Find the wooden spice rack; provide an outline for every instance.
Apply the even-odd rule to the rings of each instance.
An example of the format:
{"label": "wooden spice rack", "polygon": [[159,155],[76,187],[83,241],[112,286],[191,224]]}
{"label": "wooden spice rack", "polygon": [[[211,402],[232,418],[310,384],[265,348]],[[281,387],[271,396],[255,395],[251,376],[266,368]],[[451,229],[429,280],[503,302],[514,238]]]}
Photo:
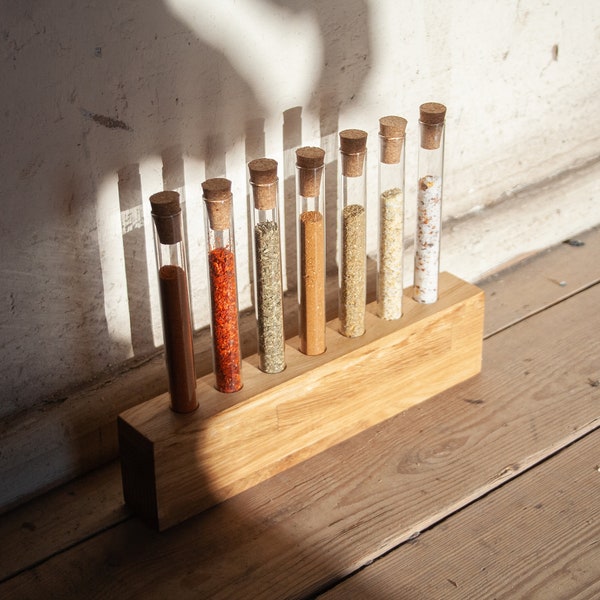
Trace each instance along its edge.
{"label": "wooden spice rack", "polygon": [[281,374],[269,375],[258,370],[258,356],[253,356],[243,361],[244,388],[234,394],[223,394],[214,389],[214,376],[210,374],[196,381],[200,408],[192,414],[177,414],[170,410],[168,393],[125,411],[119,416],[118,423],[124,497],[127,504],[140,516],[157,529],[164,530],[270,477],[479,373],[481,369],[484,305],[484,291],[447,273],[440,275],[440,297],[436,304],[424,305],[412,301],[411,287],[405,290],[404,315],[399,321],[385,321],[376,316],[374,303],[367,306],[366,333],[359,338],[349,339],[339,334],[337,318],[327,324],[327,352],[318,356],[306,356],[298,351],[298,337],[288,340],[286,350],[287,368]]}

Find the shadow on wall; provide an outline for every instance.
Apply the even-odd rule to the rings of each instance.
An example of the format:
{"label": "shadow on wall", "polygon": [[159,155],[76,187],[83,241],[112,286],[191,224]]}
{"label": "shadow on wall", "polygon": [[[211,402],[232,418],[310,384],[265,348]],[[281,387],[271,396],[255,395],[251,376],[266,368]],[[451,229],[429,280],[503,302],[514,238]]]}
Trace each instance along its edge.
{"label": "shadow on wall", "polygon": [[[265,134],[257,124],[278,116],[283,126],[279,143],[286,150],[302,144],[299,111],[318,113],[322,139],[336,132],[340,107],[359,93],[368,69],[369,46],[366,0],[307,1],[289,0],[226,2],[239,10],[215,11],[211,2],[178,0],[112,0],[94,5],[54,1],[15,4],[5,9],[1,33],[5,76],[1,97],[4,139],[13,141],[1,168],[3,208],[0,218],[0,246],[5,272],[1,309],[0,380],[3,400],[0,416],[14,414],[58,393],[132,357],[151,353],[156,343],[145,324],[151,313],[149,273],[154,267],[144,201],[174,175],[184,187],[183,157],[191,157],[205,169],[197,178],[227,176],[226,155],[244,137],[246,161],[265,150]],[[283,71],[287,60],[300,65],[307,57],[295,53],[302,48],[303,28],[317,33],[320,49],[312,54],[305,81],[286,92],[286,83],[297,75]],[[279,59],[277,72],[270,70],[268,62],[249,69],[239,56],[254,56],[252,44],[259,43]],[[296,35],[284,40],[274,28],[279,21]],[[279,77],[286,76],[269,100],[260,86],[275,85]],[[269,28],[251,29],[265,15],[269,15]],[[187,11],[193,11],[202,22],[183,20]],[[160,158],[149,167],[142,167],[148,157]],[[279,173],[286,182],[294,173]],[[238,32],[232,39],[221,32]]]}
{"label": "shadow on wall", "polygon": [[[14,68],[5,81],[2,103],[6,139],[17,140],[2,170],[3,197],[7,199],[0,221],[0,247],[9,284],[3,293],[0,382],[4,396],[0,416],[10,415],[133,356],[142,356],[154,350],[150,273],[155,269],[149,238],[147,197],[162,187],[190,190],[183,159],[189,157],[204,170],[193,179],[227,175],[227,154],[243,138],[245,162],[257,157],[274,145],[289,153],[302,144],[302,114],[317,113],[322,141],[329,144],[336,133],[340,107],[359,92],[368,68],[367,10],[364,0],[238,2],[239,7],[275,11],[281,18],[299,16],[316,22],[322,50],[310,88],[296,97],[283,95],[269,104],[260,93],[261,79],[257,71],[245,72],[228,57],[231,47],[247,44],[246,39],[223,38],[221,48],[204,41],[192,25],[174,16],[161,0],[110,0],[94,5],[52,1],[14,5],[2,29],[2,39]],[[296,561],[299,542],[278,526],[266,531],[262,520],[253,521],[243,504],[234,500],[225,507],[223,521],[240,541],[239,566],[244,566],[245,541],[257,535],[269,537],[265,552],[284,555],[283,572]],[[133,539],[109,548],[110,560],[93,572],[92,579],[118,563],[128,564],[122,548],[144,551],[146,565],[157,568],[164,553],[152,554],[172,536],[142,532],[143,550]],[[219,578],[203,583],[196,572],[182,584],[190,589],[207,586],[218,592]],[[267,143],[264,122],[279,117],[278,144]],[[270,51],[277,55],[293,54],[299,45],[292,37],[283,48],[274,44]],[[293,195],[293,168],[280,172],[286,196]],[[201,517],[191,531],[206,538],[206,520]],[[210,21],[209,3],[198,1],[193,6]],[[329,171],[329,195],[335,188],[337,175]],[[188,247],[197,236],[188,223]],[[196,561],[188,552],[183,558],[191,569]],[[216,33],[227,23],[210,22]],[[287,237],[293,239],[295,232],[291,219]],[[157,582],[153,573],[139,583]],[[265,586],[270,586],[271,574],[264,572]],[[241,165],[233,174],[245,173],[245,165]],[[323,566],[333,558],[320,557]],[[268,40],[271,31],[259,33]],[[220,553],[218,544],[209,551]]]}

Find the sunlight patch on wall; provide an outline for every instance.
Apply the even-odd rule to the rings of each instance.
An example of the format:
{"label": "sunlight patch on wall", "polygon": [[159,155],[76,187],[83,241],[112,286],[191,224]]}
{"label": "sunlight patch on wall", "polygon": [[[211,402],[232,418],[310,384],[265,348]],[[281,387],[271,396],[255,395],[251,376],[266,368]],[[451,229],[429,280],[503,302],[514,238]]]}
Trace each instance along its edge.
{"label": "sunlight patch on wall", "polygon": [[125,271],[125,263],[122,239],[122,226],[117,187],[117,179],[116,174],[106,178],[99,187],[96,205],[96,216],[101,269],[104,294],[104,308],[108,334],[121,347],[126,349],[124,359],[134,356],[131,341],[131,328]]}
{"label": "sunlight patch on wall", "polygon": [[323,42],[317,21],[312,11],[291,11],[272,2],[260,0],[206,2],[202,0],[165,0],[166,7],[176,16],[189,25],[200,38],[225,56],[250,87],[269,115],[296,104],[307,104],[320,76],[323,60]]}

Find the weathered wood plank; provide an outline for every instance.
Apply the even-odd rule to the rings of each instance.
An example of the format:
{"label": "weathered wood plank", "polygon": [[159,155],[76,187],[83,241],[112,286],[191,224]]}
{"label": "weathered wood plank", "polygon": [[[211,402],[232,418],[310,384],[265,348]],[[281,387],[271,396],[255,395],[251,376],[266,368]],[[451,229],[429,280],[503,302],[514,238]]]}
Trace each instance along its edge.
{"label": "weathered wood plank", "polygon": [[486,340],[484,347],[484,369],[481,375],[367,431],[165,533],[155,534],[134,518],[111,529],[0,585],[3,598],[22,598],[68,594],[84,588],[88,598],[109,598],[119,594],[146,597],[275,598],[307,596],[352,572],[530,467],[600,425],[600,387],[595,385],[600,341],[588,335],[599,328],[600,286],[596,286]]}
{"label": "weathered wood plank", "polygon": [[0,550],[0,581],[1,581],[104,529],[129,518],[130,513],[123,503],[120,485],[120,472],[118,463],[113,463],[49,492],[43,496],[35,499],[0,518],[0,539],[2,543]]}
{"label": "weathered wood plank", "polygon": [[403,545],[319,597],[323,600],[358,598],[462,598],[526,600],[597,599],[600,595],[600,503],[597,498],[600,487],[600,431],[595,431],[538,466],[426,532],[413,541]]}
{"label": "weathered wood plank", "polygon": [[562,300],[593,284],[600,282],[600,228],[596,228],[576,237],[575,241],[584,245],[569,245],[564,243],[544,251],[500,272],[492,275],[479,284],[486,290],[485,334],[489,335],[557,302]]}

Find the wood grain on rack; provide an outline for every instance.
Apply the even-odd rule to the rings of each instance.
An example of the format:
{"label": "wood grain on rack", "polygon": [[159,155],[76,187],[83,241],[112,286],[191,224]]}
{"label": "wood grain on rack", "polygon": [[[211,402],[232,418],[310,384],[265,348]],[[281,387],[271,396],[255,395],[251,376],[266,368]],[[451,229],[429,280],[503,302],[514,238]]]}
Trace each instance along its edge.
{"label": "wood grain on rack", "polygon": [[287,370],[274,375],[267,375],[258,370],[256,355],[244,363],[244,388],[234,394],[222,394],[214,389],[212,375],[200,379],[196,388],[201,408],[188,415],[178,415],[169,409],[169,397],[165,394],[123,413],[119,419],[122,470],[126,503],[161,531],[276,474],[478,373],[481,367],[484,297],[482,290],[444,272],[440,278],[440,299],[435,305],[421,305],[411,300],[411,289],[406,290],[405,315],[399,321],[385,321],[377,317],[375,304],[368,306],[365,335],[350,340],[339,333],[339,320],[335,320],[327,326],[327,352],[317,356],[307,356],[298,352],[299,338],[290,339],[286,352]]}

